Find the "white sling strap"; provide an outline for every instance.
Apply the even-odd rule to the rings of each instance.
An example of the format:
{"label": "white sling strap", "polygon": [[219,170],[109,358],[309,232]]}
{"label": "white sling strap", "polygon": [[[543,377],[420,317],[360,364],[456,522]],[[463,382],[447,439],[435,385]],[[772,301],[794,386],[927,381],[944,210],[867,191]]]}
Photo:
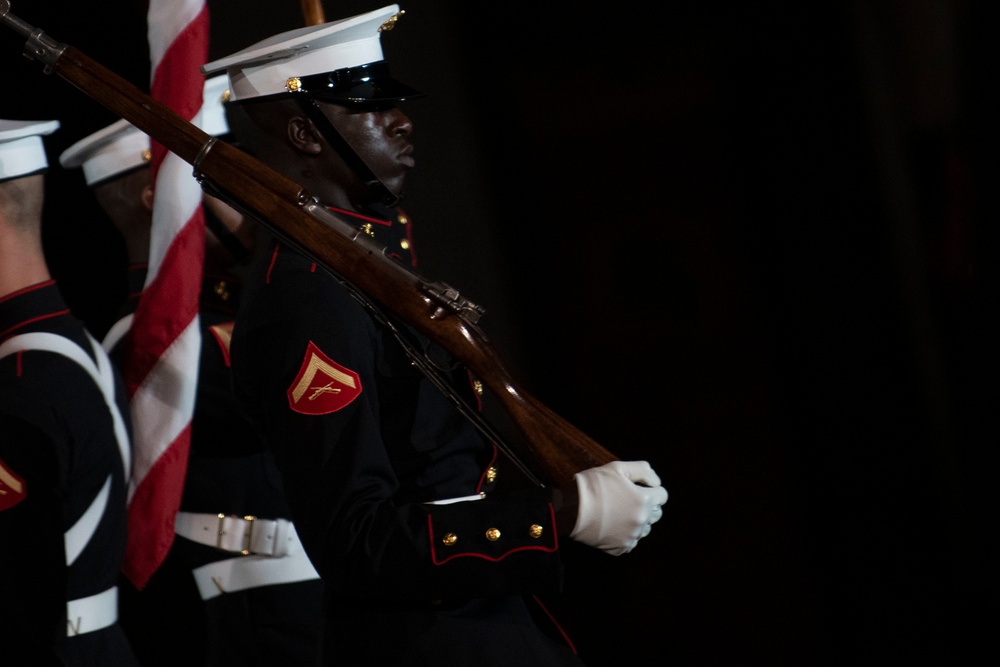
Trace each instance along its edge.
{"label": "white sling strap", "polygon": [[110,353],[111,351],[125,335],[131,327],[134,318],[134,314],[129,314],[114,323],[105,336],[102,342],[102,346],[106,352]]}
{"label": "white sling strap", "polygon": [[[115,401],[115,389],[113,369],[105,352],[88,333],[88,337],[96,358],[97,364],[74,342],[62,336],[47,332],[34,332],[13,336],[0,344],[0,358],[24,350],[46,351],[60,354],[76,362],[90,374],[103,395],[113,420],[116,439],[124,468],[125,480],[129,480],[130,462],[130,443],[125,423]],[[92,537],[105,510],[110,493],[111,475],[85,512],[66,533],[64,537],[67,565],[72,565]]]}
{"label": "white sling strap", "polygon": [[96,530],[101,518],[106,510],[109,498],[112,481],[112,475],[109,474],[103,486],[86,511],[64,535],[64,540],[67,566],[72,565],[90,540]]}

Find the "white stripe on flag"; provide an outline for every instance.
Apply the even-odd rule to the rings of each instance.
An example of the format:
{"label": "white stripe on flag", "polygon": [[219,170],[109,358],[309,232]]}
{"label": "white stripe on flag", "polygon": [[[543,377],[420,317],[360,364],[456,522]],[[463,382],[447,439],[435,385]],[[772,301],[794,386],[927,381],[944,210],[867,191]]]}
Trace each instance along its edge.
{"label": "white stripe on flag", "polygon": [[133,461],[133,477],[129,490],[130,500],[138,480],[144,479],[155,462],[177,438],[190,422],[196,396],[197,368],[191,368],[190,359],[200,351],[201,338],[199,321],[195,319],[174,341],[165,354],[161,356],[133,397],[131,403],[133,414],[157,415],[157,419],[138,419],[134,425],[133,441],[136,449]]}

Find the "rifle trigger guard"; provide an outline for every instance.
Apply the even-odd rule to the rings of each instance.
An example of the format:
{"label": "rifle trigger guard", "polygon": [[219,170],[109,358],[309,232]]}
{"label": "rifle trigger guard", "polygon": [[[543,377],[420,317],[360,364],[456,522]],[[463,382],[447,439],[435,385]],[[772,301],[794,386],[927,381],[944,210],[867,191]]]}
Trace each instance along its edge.
{"label": "rifle trigger guard", "polygon": [[204,176],[200,170],[200,164],[217,141],[217,137],[210,137],[201,148],[191,163],[194,168],[193,173],[194,178],[200,183],[204,180]]}

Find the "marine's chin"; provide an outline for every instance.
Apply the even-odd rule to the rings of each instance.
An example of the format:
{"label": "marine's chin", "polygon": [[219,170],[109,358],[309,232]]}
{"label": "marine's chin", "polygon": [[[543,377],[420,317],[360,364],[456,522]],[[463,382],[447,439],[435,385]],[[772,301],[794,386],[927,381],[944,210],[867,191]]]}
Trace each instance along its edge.
{"label": "marine's chin", "polygon": [[393,193],[402,193],[404,189],[406,178],[404,174],[397,175],[398,176],[383,180],[383,184],[387,189]]}

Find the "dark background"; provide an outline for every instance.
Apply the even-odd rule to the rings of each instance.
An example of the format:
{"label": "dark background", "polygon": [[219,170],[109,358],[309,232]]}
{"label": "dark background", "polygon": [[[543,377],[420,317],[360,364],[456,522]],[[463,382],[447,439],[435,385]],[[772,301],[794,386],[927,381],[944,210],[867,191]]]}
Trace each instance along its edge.
{"label": "dark background", "polygon": [[[619,558],[568,545],[567,593],[555,601],[582,656],[592,665],[643,663],[694,665],[959,664],[966,662],[996,633],[997,435],[997,160],[998,3],[949,0],[810,2],[468,2],[402,2],[407,14],[383,41],[394,75],[429,94],[406,108],[414,121],[417,162],[405,206],[416,222],[418,255],[425,275],[449,282],[488,310],[482,324],[514,374],[536,397],[622,458],[651,460],[671,493],[663,519],[633,553]],[[80,174],[53,169],[46,220],[46,247],[72,307],[97,328],[107,321],[122,288],[123,250],[84,190]],[[144,88],[148,82],[144,3],[131,0],[97,3],[13,0],[13,13]],[[24,40],[2,29],[2,118],[60,118],[64,127],[49,139],[52,163],[74,141],[116,119],[89,98],[19,54]],[[304,22],[297,1],[210,0],[213,59]],[[380,3],[325,0],[328,21],[378,7]]]}

